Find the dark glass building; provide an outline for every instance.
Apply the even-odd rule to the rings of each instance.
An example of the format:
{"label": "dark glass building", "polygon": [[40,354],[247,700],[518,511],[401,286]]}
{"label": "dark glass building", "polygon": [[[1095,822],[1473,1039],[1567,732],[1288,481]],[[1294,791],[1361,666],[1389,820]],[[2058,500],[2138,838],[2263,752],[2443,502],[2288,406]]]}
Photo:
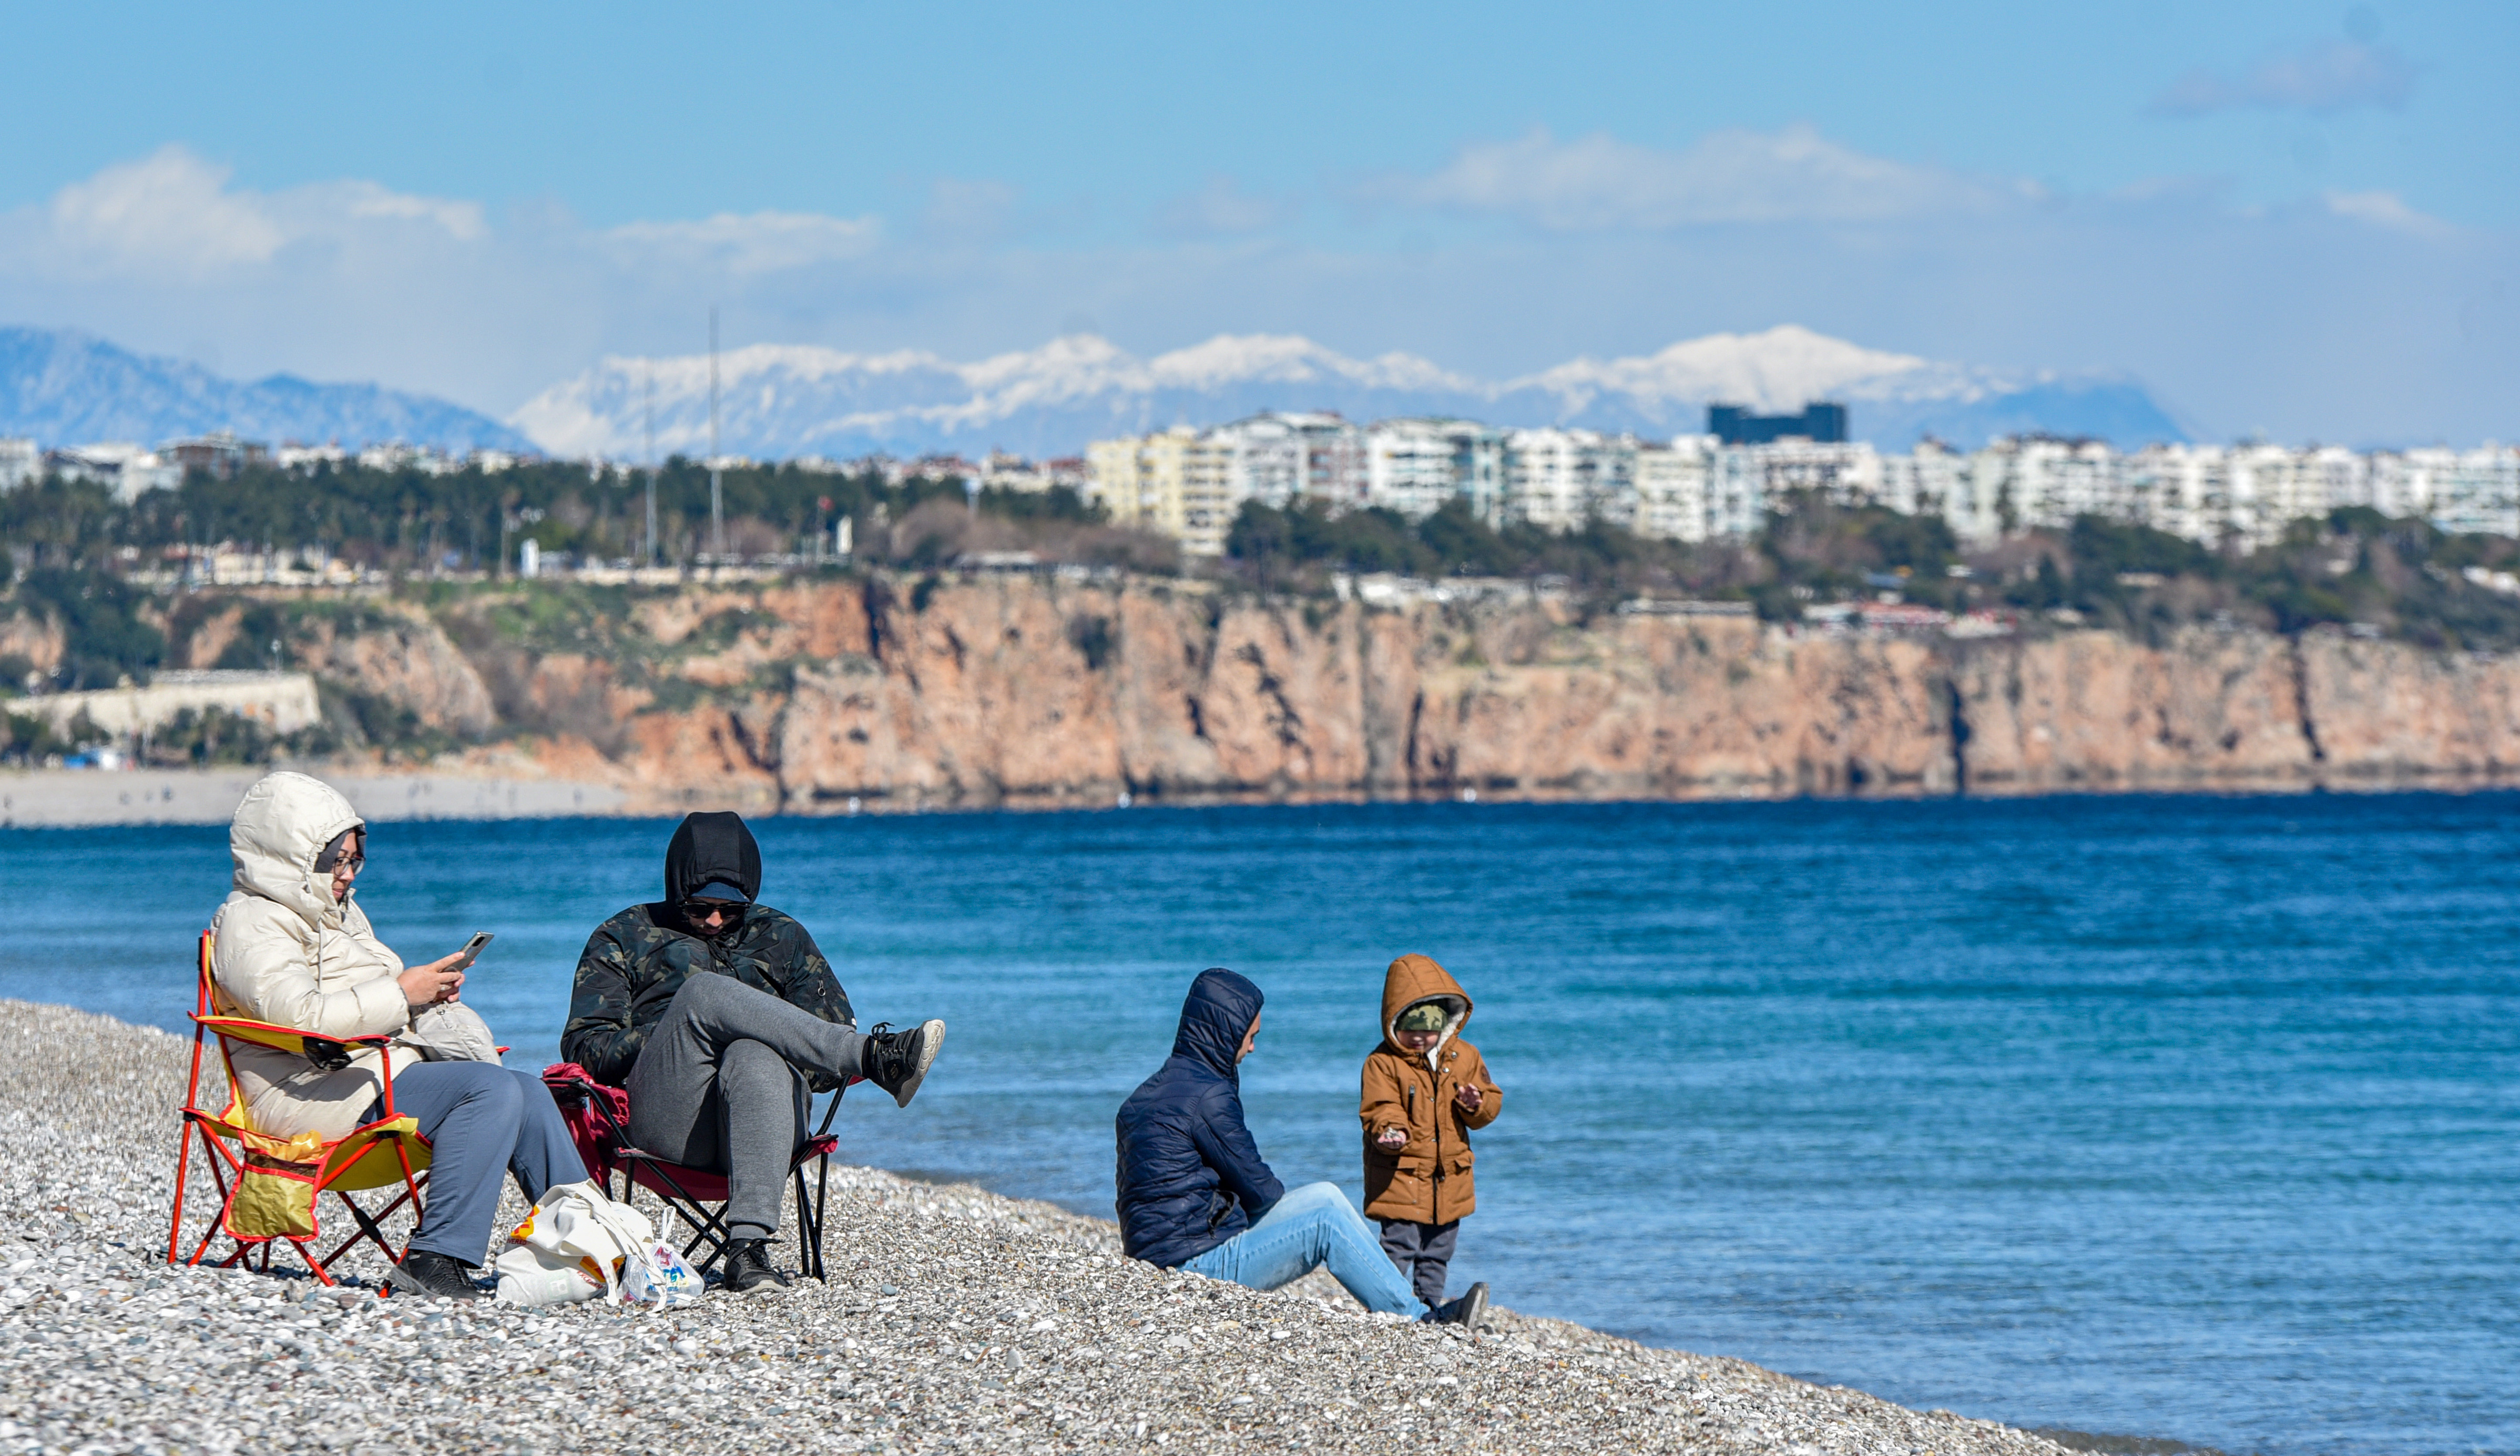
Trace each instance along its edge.
{"label": "dark glass building", "polygon": [[1789,437],[1805,438],[1818,443],[1844,443],[1848,438],[1848,415],[1845,405],[1832,403],[1810,403],[1797,415],[1759,416],[1737,406],[1709,406],[1707,431],[1726,445],[1763,444]]}

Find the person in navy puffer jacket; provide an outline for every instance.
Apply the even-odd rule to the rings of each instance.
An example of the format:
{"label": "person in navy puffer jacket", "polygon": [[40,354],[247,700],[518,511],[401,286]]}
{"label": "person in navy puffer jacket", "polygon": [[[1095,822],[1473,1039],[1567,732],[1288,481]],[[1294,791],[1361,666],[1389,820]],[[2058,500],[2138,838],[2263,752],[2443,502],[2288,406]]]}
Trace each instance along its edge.
{"label": "person in navy puffer jacket", "polygon": [[1125,1251],[1132,1257],[1263,1290],[1279,1288],[1323,1265],[1368,1308],[1444,1323],[1478,1324],[1485,1312],[1486,1285],[1429,1311],[1380,1249],[1379,1237],[1334,1183],[1320,1182],[1287,1192],[1263,1159],[1245,1125],[1238,1093],[1238,1064],[1256,1045],[1264,997],[1254,983],[1225,968],[1210,968],[1195,978],[1184,1004],[1171,1057],[1123,1103],[1117,1118],[1117,1210]]}

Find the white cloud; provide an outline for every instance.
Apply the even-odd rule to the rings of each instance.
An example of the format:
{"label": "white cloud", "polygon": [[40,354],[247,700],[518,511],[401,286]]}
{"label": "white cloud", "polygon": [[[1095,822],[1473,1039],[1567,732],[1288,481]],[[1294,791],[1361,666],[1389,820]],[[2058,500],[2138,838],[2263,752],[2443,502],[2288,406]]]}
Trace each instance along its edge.
{"label": "white cloud", "polygon": [[1271,197],[1244,192],[1233,179],[1221,175],[1211,177],[1197,192],[1175,199],[1160,210],[1156,217],[1157,230],[1165,236],[1180,238],[1238,237],[1259,233],[1292,220],[1301,212],[1301,201],[1295,199]]}
{"label": "white cloud", "polygon": [[1018,189],[1000,181],[945,178],[934,181],[922,219],[922,231],[938,241],[961,244],[982,243],[1000,240],[1014,223],[1022,200]]}
{"label": "white cloud", "polygon": [[479,204],[398,193],[367,180],[318,184],[267,193],[230,187],[231,172],[179,146],[168,146],[142,159],[108,166],[89,179],[64,187],[44,205],[0,216],[0,260],[86,277],[201,285],[250,270],[281,266],[287,250],[302,244],[346,244],[418,229],[427,240],[477,243],[488,232]]}
{"label": "white cloud", "polygon": [[1512,141],[1466,145],[1443,169],[1422,178],[1386,179],[1368,188],[1367,197],[1454,211],[1512,216],[1552,231],[1661,230],[1707,224],[1870,221],[1988,211],[2022,194],[1949,173],[1869,155],[1829,141],[1806,125],[1772,133],[1719,130],[1681,153],[1635,146],[1601,133],[1561,143],[1543,127]]}
{"label": "white cloud", "polygon": [[[1605,388],[1673,399],[1701,388],[1788,405],[1820,378],[1855,393],[1883,358],[1838,356],[1814,339],[1791,371],[1748,372],[1703,347],[1650,354],[1670,339],[1766,331],[1784,321],[1914,355],[2012,370],[2131,371],[2217,426],[2265,428],[2277,438],[2507,437],[2520,359],[2520,315],[2504,283],[2520,265],[2520,242],[2508,230],[2448,229],[2390,193],[2356,192],[2248,208],[2213,182],[2169,182],[2034,207],[2026,188],[1867,155],[1797,129],[1718,134],[1677,151],[1545,134],[1468,147],[1433,173],[1385,181],[1372,194],[1386,205],[1522,220],[1516,228],[1418,229],[1405,245],[1326,223],[1234,246],[1178,237],[1054,246],[1040,226],[986,233],[1017,200],[998,183],[935,199],[979,232],[945,237],[910,220],[770,211],[594,228],[565,215],[408,195],[370,180],[255,191],[181,148],[119,163],[0,218],[0,322],[84,329],[150,353],[217,354],[223,372],[376,379],[504,415],[608,354],[687,354],[704,346],[707,308],[722,305],[730,367],[748,344],[818,345],[867,360],[887,408],[927,408],[933,376],[968,377],[982,393],[1030,396],[1103,370],[1195,379],[1229,367],[1286,381],[1283,400],[1326,395],[1364,374],[1440,389],[1445,369],[1575,396]],[[1529,373],[1582,355],[1605,362]]]}
{"label": "white cloud", "polygon": [[2156,97],[2150,109],[2160,115],[2194,116],[2230,109],[2297,110],[2326,115],[2364,106],[2398,110],[2410,96],[2419,67],[2392,46],[2355,41],[2329,40],[2272,55],[2244,73],[2220,72],[2201,68],[2186,73]]}
{"label": "white cloud", "polygon": [[863,256],[878,243],[882,232],[877,218],[843,219],[815,214],[767,211],[745,214],[720,214],[695,221],[631,223],[611,229],[605,236],[626,260],[715,268],[731,275],[755,275],[802,268]]}
{"label": "white cloud", "polygon": [[2449,237],[2458,231],[2450,224],[2412,208],[2394,193],[2383,191],[2355,193],[2330,193],[2321,198],[2326,209],[2334,215],[2381,227],[2431,238]]}
{"label": "white cloud", "polygon": [[43,215],[54,242],[86,255],[92,267],[179,272],[192,275],[232,265],[266,263],[288,240],[288,234],[267,212],[259,199],[227,191],[228,169],[212,166],[181,147],[169,146],[139,161],[112,165],[57,193]]}

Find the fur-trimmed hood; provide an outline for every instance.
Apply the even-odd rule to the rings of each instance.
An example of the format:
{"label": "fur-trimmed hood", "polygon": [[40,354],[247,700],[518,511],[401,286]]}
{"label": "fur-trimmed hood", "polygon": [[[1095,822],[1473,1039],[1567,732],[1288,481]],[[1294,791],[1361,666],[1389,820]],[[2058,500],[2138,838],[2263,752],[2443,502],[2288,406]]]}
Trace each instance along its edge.
{"label": "fur-trimmed hood", "polygon": [[1470,1016],[1474,1005],[1462,989],[1437,961],[1425,954],[1410,953],[1393,960],[1387,969],[1381,1008],[1384,1042],[1404,1055],[1412,1055],[1398,1042],[1396,1023],[1411,1007],[1430,1001],[1442,1004],[1448,1016],[1438,1041],[1423,1055],[1435,1058],[1459,1035]]}

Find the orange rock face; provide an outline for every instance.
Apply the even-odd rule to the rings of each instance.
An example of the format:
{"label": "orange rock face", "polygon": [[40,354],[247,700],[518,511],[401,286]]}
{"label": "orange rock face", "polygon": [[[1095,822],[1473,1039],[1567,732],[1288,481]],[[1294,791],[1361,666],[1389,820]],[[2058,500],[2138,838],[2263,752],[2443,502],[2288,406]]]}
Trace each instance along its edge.
{"label": "orange rock face", "polygon": [[[1236,596],[1183,583],[1078,584],[1025,577],[795,585],[755,592],[698,591],[641,604],[633,628],[658,652],[674,693],[617,687],[604,659],[560,651],[493,671],[497,702],[540,715],[553,735],[536,752],[551,773],[606,777],[654,812],[712,804],[811,814],[888,808],[1109,804],[1124,793],[1141,800],[1430,796],[1676,797],[2272,788],[2488,781],[2520,772],[2520,666],[2387,643],[2192,630],[2155,647],[2098,632],[1987,641],[1815,636],[1733,618],[1591,617],[1549,599],[1386,608]],[[432,661],[438,693],[404,690],[456,719],[479,690]],[[411,643],[377,657],[378,669],[432,655]]]}

